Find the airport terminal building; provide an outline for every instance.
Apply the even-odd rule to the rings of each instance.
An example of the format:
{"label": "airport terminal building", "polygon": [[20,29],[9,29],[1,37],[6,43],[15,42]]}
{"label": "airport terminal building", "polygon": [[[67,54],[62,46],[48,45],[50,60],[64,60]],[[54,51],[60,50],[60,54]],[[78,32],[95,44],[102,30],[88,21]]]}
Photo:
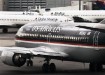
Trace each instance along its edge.
{"label": "airport terminal building", "polygon": [[[29,7],[35,8],[35,6],[39,6],[40,4],[41,8],[48,8],[57,7],[72,6],[79,5],[79,1],[77,0],[0,0],[0,10],[13,11],[25,11],[29,9]],[[88,0],[90,2],[86,2],[88,1],[86,0],[83,1],[81,0],[81,3],[83,5],[83,9],[90,10],[94,8],[93,5],[94,4],[96,4],[93,2],[97,0]]]}
{"label": "airport terminal building", "polygon": [[[2,9],[0,10],[16,11],[19,11],[28,10],[29,7],[32,7],[39,6],[40,4],[41,8],[46,8],[50,7],[48,8],[55,7],[68,6],[72,5],[71,4],[71,0],[0,0],[0,3],[3,3],[1,4],[0,5],[3,7],[1,7]],[[4,6],[5,5],[7,6]],[[4,7],[5,7],[5,8],[4,9]]]}

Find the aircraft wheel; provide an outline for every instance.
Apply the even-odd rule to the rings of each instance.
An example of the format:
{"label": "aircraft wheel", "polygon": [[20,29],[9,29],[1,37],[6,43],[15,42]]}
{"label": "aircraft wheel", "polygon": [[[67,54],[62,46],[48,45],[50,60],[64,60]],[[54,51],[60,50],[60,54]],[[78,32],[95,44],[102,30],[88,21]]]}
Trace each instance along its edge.
{"label": "aircraft wheel", "polygon": [[56,67],[54,63],[51,63],[50,66],[50,72],[55,72],[56,71]]}
{"label": "aircraft wheel", "polygon": [[8,29],[7,28],[3,28],[2,32],[5,33],[9,32],[8,31]]}
{"label": "aircraft wheel", "polygon": [[45,63],[44,63],[42,67],[43,72],[49,72],[49,64]]}
{"label": "aircraft wheel", "polygon": [[89,65],[89,70],[93,72],[95,71],[95,64],[91,63]]}
{"label": "aircraft wheel", "polygon": [[102,64],[100,64],[90,63],[89,68],[90,71],[95,72],[99,72],[103,70],[103,68]]}
{"label": "aircraft wheel", "polygon": [[97,64],[97,71],[99,72],[103,70],[103,68],[102,64]]}

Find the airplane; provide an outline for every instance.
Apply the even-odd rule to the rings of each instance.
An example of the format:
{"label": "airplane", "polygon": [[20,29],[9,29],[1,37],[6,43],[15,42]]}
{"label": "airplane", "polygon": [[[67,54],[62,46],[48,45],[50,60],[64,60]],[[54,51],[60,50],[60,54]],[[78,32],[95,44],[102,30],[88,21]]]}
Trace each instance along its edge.
{"label": "airplane", "polygon": [[99,23],[94,23],[94,25],[90,24],[92,23],[88,24],[80,24],[75,27],[78,27],[87,29],[96,30],[102,32],[104,32],[105,34],[105,19],[103,20]]}
{"label": "airplane", "polygon": [[[25,18],[24,17],[27,16],[32,16],[30,17],[35,16],[37,16],[35,15],[40,16],[49,16],[53,17],[51,16],[59,17],[59,15],[61,20],[61,16],[70,18],[72,20],[75,22],[85,23],[89,22],[90,23],[95,22],[99,22],[100,21],[105,17],[104,12],[105,11],[95,11],[91,10],[93,11],[89,10],[84,11],[74,10],[70,10],[62,11],[58,10],[60,11],[54,10],[56,11],[42,12],[44,13],[33,12],[29,11],[31,12],[27,11],[29,12],[9,12],[3,11],[5,12],[0,12],[1,16],[0,28],[1,28],[3,33],[7,33],[8,32],[8,28],[17,27],[19,26],[20,28],[20,25],[23,25],[30,22],[30,19],[29,22],[25,22],[27,21],[23,22],[25,23],[20,22]],[[16,24],[14,23],[16,19],[17,18],[15,18],[16,15],[19,20],[22,20],[20,21],[17,21]],[[2,17],[6,20],[7,18],[9,21],[10,22],[6,21],[5,22],[3,21],[2,21]],[[14,19],[14,21],[12,21],[8,19],[9,18],[10,16],[13,20]],[[23,19],[21,19],[21,16],[24,16]],[[15,16],[13,16],[14,18],[12,18],[12,15],[15,15]],[[20,19],[18,18],[20,15]],[[4,14],[4,18],[3,16]],[[23,24],[19,24],[21,23]],[[8,15],[8,18],[7,17]]]}
{"label": "airplane", "polygon": [[67,9],[71,7],[62,7],[47,9],[41,9],[39,5],[40,10],[39,8],[38,10],[36,6],[36,9],[31,9],[28,11],[23,11],[25,12],[21,11],[20,12],[18,11],[11,11],[13,12],[9,11],[1,11],[0,14],[4,14],[15,15],[45,15],[60,16],[67,16],[74,20],[74,22],[88,22],[86,23],[90,22],[88,23],[94,23],[95,21],[95,23],[99,22],[103,20],[105,16],[104,12],[105,14],[105,11],[103,10],[98,11],[100,10],[96,11],[98,10],[71,10]]}
{"label": "airplane", "polygon": [[69,17],[74,19],[74,22],[81,22],[94,23],[98,23],[104,19],[105,17],[105,11],[103,10],[98,11],[100,10],[65,10],[67,11],[63,10],[53,10],[55,11],[51,10],[49,11],[44,12],[41,14],[46,15],[59,16],[69,16]]}
{"label": "airplane", "polygon": [[0,17],[0,28],[4,30],[2,30],[3,33],[7,33],[8,32],[8,28],[18,28],[23,25],[31,22],[37,22],[46,21],[49,22],[47,21],[56,22],[73,22],[73,20],[71,18],[63,16],[48,16],[44,15],[46,16],[36,15],[18,15],[20,14],[16,15],[11,15],[9,14],[5,15],[1,14]]}
{"label": "airplane", "polygon": [[34,11],[35,12],[31,11],[0,11],[0,14],[7,15],[39,15],[39,13]]}
{"label": "airplane", "polygon": [[[29,63],[32,67],[32,58],[37,57],[41,57],[45,58],[45,62],[42,67],[43,72],[55,72],[56,70],[56,65],[49,60],[54,59],[64,61],[72,61],[86,63],[90,63],[89,66],[89,70],[92,71],[102,71],[103,67],[103,66],[105,63],[105,58],[104,60],[105,54],[105,46],[104,48],[105,42],[105,33],[100,31],[88,29],[82,28],[77,27],[68,23],[63,24],[61,23],[41,22],[39,23],[30,23],[25,25],[20,28],[16,34],[15,41],[15,43],[16,47],[0,47],[0,51],[2,52],[1,57],[2,62],[7,65],[18,67],[20,67],[27,63],[29,67]],[[26,61],[27,60],[29,61]]]}

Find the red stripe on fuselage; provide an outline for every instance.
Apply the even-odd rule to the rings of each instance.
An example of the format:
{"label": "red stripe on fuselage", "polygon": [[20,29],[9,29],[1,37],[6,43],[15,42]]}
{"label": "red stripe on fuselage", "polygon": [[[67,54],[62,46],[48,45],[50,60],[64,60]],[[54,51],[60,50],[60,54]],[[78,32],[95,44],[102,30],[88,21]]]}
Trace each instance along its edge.
{"label": "red stripe on fuselage", "polygon": [[42,42],[49,43],[62,44],[70,45],[83,46],[87,46],[91,47],[89,46],[94,47],[105,47],[105,45],[100,45],[96,46],[92,44],[83,44],[85,43],[81,44],[77,43],[73,43],[69,42],[71,43],[63,42],[49,42],[46,40],[47,41],[41,40],[30,40],[19,38],[14,38],[17,40],[27,41],[34,42]]}

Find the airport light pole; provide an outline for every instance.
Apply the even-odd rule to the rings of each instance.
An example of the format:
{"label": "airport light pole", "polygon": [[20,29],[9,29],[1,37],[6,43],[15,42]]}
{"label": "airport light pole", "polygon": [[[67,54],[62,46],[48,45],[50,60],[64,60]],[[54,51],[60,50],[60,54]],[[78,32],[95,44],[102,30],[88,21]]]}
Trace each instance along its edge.
{"label": "airport light pole", "polygon": [[81,10],[81,0],[79,0],[79,10]]}

